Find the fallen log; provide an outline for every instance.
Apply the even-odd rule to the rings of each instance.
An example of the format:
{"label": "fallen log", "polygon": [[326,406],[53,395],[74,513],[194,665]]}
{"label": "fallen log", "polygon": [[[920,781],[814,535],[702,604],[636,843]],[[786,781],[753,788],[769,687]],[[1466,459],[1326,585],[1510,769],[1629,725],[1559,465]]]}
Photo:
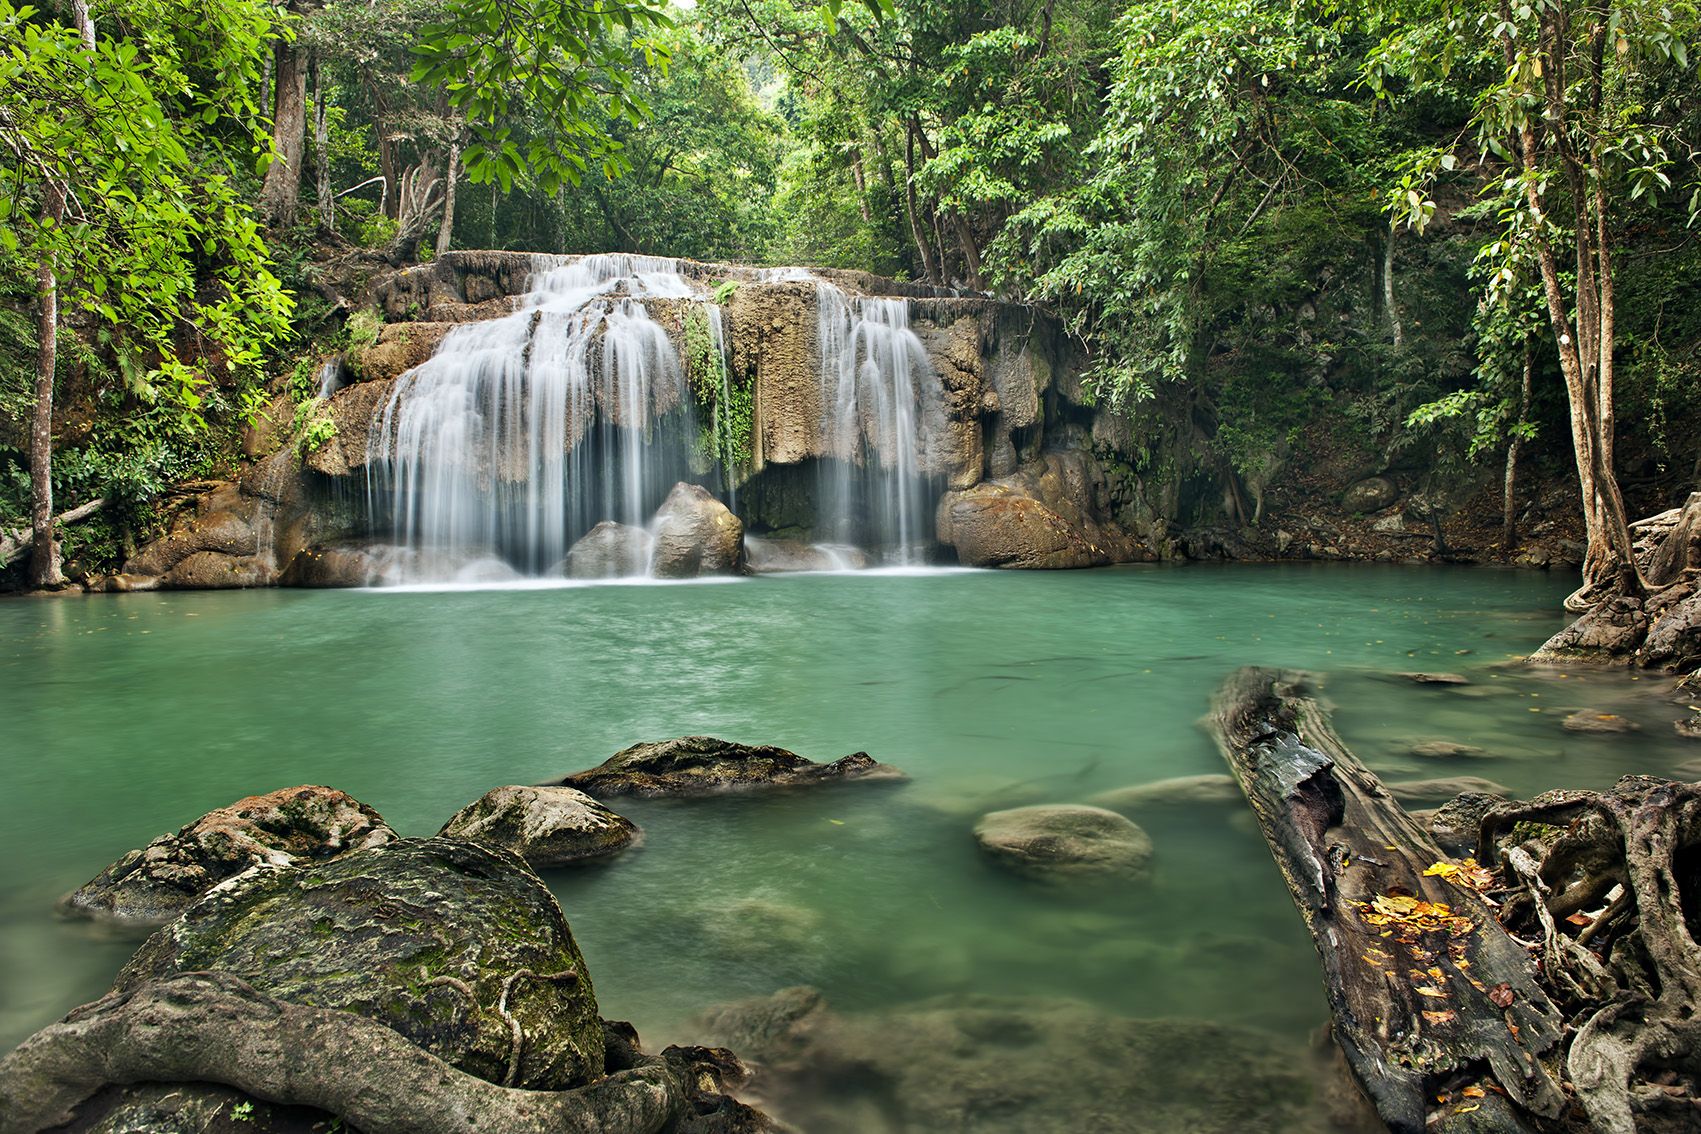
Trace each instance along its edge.
{"label": "fallen log", "polygon": [[689,1083],[667,1061],[656,1058],[573,1091],[532,1091],[499,1086],[453,1068],[391,1029],[350,1013],[291,1004],[266,996],[233,975],[205,971],[151,981],[131,992],[110,994],[32,1036],[0,1061],[0,1134],[34,1134],[70,1121],[79,1105],[109,1084],[211,1082],[233,1087],[264,1101],[321,1109],[360,1129],[387,1134],[656,1134],[687,1112]]}
{"label": "fallen log", "polygon": [[[28,529],[16,531],[0,529],[0,569],[7,567],[20,554],[30,550],[33,538]],[[54,520],[55,528],[80,521],[97,512],[106,505],[103,497],[86,503],[58,515]]]}
{"label": "fallen log", "polygon": [[1321,956],[1335,1036],[1357,1081],[1393,1134],[1528,1133],[1567,1108],[1559,1087],[1542,1061],[1561,1039],[1561,1015],[1537,983],[1530,954],[1507,934],[1475,888],[1429,868],[1446,862],[1442,851],[1335,735],[1307,674],[1249,667],[1234,674],[1217,695],[1210,722],[1220,747],[1247,798]]}

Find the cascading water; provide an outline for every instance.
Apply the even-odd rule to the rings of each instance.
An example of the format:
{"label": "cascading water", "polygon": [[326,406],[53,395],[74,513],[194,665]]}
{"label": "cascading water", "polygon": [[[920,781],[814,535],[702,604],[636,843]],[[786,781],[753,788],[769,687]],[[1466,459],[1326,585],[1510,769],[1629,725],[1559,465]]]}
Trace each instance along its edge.
{"label": "cascading water", "polygon": [[928,504],[931,495],[924,474],[923,433],[935,415],[938,383],[922,342],[909,326],[909,303],[906,299],[852,297],[824,282],[817,287],[819,352],[824,399],[821,450],[833,458],[824,464],[821,481],[823,522],[830,541],[876,549],[886,561],[904,566],[923,562],[933,534]]}
{"label": "cascading water", "polygon": [[589,256],[545,271],[511,315],[454,328],[430,360],[399,378],[372,432],[369,488],[375,513],[387,512],[418,578],[444,578],[463,573],[469,561],[497,562],[527,574],[542,574],[561,562],[573,540],[604,518],[641,527],[674,482],[691,478],[690,459],[695,432],[683,366],[663,326],[650,317],[644,299],[689,297],[693,292],[673,261],[621,255]]}

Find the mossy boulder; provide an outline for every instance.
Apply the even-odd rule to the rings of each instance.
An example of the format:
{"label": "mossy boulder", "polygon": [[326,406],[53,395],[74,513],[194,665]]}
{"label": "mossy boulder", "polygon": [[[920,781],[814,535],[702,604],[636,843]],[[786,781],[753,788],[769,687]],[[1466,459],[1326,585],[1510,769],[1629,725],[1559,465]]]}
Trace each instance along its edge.
{"label": "mossy boulder", "polygon": [[974,828],[974,839],[991,858],[1011,870],[1039,881],[1058,882],[1092,878],[1140,877],[1146,873],[1154,848],[1146,832],[1127,818],[1102,808],[1077,805],[1051,805],[1015,808],[986,814]]}
{"label": "mossy boulder", "polygon": [[302,861],[327,860],[349,851],[382,845],[398,838],[376,811],[335,788],[306,785],[249,797],[208,813],[174,833],[158,837],[141,850],[132,850],[60,902],[62,913],[151,928],[173,919],[222,881],[260,865],[283,866]]}
{"label": "mossy boulder", "polygon": [[438,833],[443,836],[481,842],[520,854],[533,868],[564,866],[608,858],[626,849],[641,837],[637,825],[581,792],[567,787],[503,786],[494,789],[455,814]]}
{"label": "mossy boulder", "polygon": [[905,774],[860,752],[823,765],[779,747],[746,745],[703,735],[641,743],[620,751],[599,766],[564,777],[559,783],[596,796],[634,795],[644,797],[696,796],[771,787],[790,787],[858,779],[902,780]]}
{"label": "mossy boulder", "polygon": [[604,1036],[591,981],[562,911],[551,893],[518,856],[500,849],[452,838],[402,840],[303,866],[256,870],[227,881],[148,940],[120,973],[114,988],[125,992],[154,977],[207,969],[237,974],[262,992],[293,1003],[349,1011],[386,1025],[459,1069],[489,1081],[538,1090],[567,1089],[596,1078],[604,1069]]}

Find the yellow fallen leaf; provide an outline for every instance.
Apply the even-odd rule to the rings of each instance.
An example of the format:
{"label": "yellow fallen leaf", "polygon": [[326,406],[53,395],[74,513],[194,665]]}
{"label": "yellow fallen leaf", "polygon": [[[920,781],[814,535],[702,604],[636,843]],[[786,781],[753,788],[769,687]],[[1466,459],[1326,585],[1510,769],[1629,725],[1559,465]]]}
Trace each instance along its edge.
{"label": "yellow fallen leaf", "polygon": [[1461,1093],[1465,1098],[1482,1098],[1486,1097],[1486,1092],[1482,1087],[1472,1086],[1464,1089]]}
{"label": "yellow fallen leaf", "polygon": [[1445,998],[1445,993],[1440,990],[1430,986],[1418,986],[1415,991],[1422,996],[1434,998]]}
{"label": "yellow fallen leaf", "polygon": [[1473,1105],[1456,1108],[1454,1114],[1463,1114],[1473,1112],[1481,1109],[1480,1104],[1471,1104]]}

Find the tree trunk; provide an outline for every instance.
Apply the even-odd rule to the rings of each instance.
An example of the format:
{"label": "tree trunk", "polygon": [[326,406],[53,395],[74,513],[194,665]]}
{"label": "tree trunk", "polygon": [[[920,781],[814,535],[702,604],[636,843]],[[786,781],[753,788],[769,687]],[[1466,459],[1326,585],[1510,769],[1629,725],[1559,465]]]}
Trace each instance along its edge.
{"label": "tree trunk", "polygon": [[274,48],[275,70],[275,98],[273,118],[273,148],[276,156],[266,172],[261,194],[261,212],[274,225],[287,228],[295,223],[299,203],[306,135],[306,66],[299,43],[281,39]]}
{"label": "tree trunk", "polygon": [[[52,473],[52,416],[57,357],[58,309],[56,259],[52,252],[47,252],[37,270],[39,346],[30,439],[30,472],[32,491],[32,556],[29,575],[31,585],[38,588],[56,587],[64,582],[54,535]],[[45,184],[42,212],[43,227],[57,226],[63,217],[66,201],[64,188],[51,180]]]}
{"label": "tree trunk", "polygon": [[315,158],[318,222],[321,228],[326,232],[335,232],[334,196],[331,179],[328,145],[328,121],[323,68],[316,55],[311,64],[313,79]]}
{"label": "tree trunk", "polygon": [[73,21],[78,31],[85,50],[94,51],[96,45],[94,28],[88,0],[72,0],[71,6]]}
{"label": "tree trunk", "polygon": [[950,213],[950,219],[958,240],[963,256],[967,281],[975,291],[985,291],[982,274],[980,256],[970,225],[960,211],[953,209]]}
{"label": "tree trunk", "polygon": [[[1232,676],[1214,700],[1211,724],[1219,746],[1244,792],[1318,949],[1333,1018],[1332,1030],[1356,1079],[1393,1134],[1518,1134],[1531,1130],[1530,1115],[1553,1118],[1567,1103],[1540,1058],[1561,1043],[1564,1019],[1534,978],[1526,949],[1507,934],[1476,890],[1429,872],[1445,855],[1336,736],[1305,673],[1245,668]],[[1474,1086],[1473,1104],[1456,1105],[1454,1091]]]}
{"label": "tree trunk", "polygon": [[1515,545],[1517,537],[1515,489],[1518,459],[1523,436],[1517,431],[1527,422],[1531,407],[1535,348],[1533,337],[1525,336],[1521,391],[1518,414],[1508,443],[1503,492],[1503,512],[1502,549],[1509,554]]}
{"label": "tree trunk", "polygon": [[435,252],[439,257],[449,251],[451,246],[456,204],[456,186],[459,175],[460,143],[458,136],[450,145],[445,176],[445,192],[442,218],[436,241]]}
{"label": "tree trunk", "polygon": [[929,282],[937,285],[943,283],[943,275],[924,227],[921,211],[914,185],[914,179],[916,174],[915,155],[917,126],[911,122],[906,125],[905,165],[906,169],[905,196],[913,238],[922,260],[925,273]]}
{"label": "tree trunk", "polygon": [[1384,315],[1389,327],[1392,342],[1395,347],[1403,346],[1403,329],[1397,309],[1394,282],[1394,258],[1396,235],[1396,228],[1391,223],[1385,237],[1382,271],[1382,283]]}

